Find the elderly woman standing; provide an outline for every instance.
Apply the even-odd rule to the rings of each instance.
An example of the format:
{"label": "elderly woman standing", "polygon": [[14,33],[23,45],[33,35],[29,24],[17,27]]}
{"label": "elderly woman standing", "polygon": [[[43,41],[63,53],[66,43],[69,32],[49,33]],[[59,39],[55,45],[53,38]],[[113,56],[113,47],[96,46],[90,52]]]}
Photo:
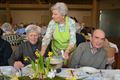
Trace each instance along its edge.
{"label": "elderly woman standing", "polygon": [[51,45],[52,51],[55,55],[59,55],[57,54],[62,50],[64,50],[64,59],[68,59],[69,58],[69,54],[74,47],[74,46],[76,42],[76,34],[75,36],[76,32],[75,21],[66,15],[68,15],[68,9],[66,5],[67,4],[61,3],[63,2],[59,2],[57,3],[51,7],[52,15],[52,19],[49,23],[46,34],[45,35],[42,41],[42,48],[41,52],[44,56],[45,51],[47,47],[51,40]]}
{"label": "elderly woman standing", "polygon": [[40,45],[41,47],[41,40],[39,40],[41,31],[41,28],[38,26],[34,25],[30,24],[32,25],[28,25],[25,30],[26,31],[26,35],[27,41],[20,44],[17,48],[15,52],[15,54],[14,52],[9,60],[9,63],[14,66],[14,67],[18,69],[23,67],[24,66],[30,64],[28,62],[24,61],[24,57],[30,56],[29,57],[33,60],[35,60],[36,57],[34,53],[35,53],[36,49],[40,50],[41,49]]}

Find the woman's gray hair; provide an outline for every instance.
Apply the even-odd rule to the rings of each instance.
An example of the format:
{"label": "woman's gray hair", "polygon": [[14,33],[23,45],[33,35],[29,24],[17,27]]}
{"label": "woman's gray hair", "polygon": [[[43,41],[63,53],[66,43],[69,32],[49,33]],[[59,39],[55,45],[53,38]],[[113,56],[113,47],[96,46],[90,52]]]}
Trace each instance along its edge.
{"label": "woman's gray hair", "polygon": [[57,2],[56,4],[51,7],[52,12],[54,10],[58,10],[62,16],[66,16],[68,13],[68,9],[66,4],[62,2]]}
{"label": "woman's gray hair", "polygon": [[1,27],[1,29],[5,32],[9,32],[7,31],[12,32],[12,27],[10,23],[5,22]]}
{"label": "woman's gray hair", "polygon": [[32,32],[38,32],[36,33],[41,34],[41,28],[39,26],[32,24],[31,24],[27,26],[25,30],[26,34]]}

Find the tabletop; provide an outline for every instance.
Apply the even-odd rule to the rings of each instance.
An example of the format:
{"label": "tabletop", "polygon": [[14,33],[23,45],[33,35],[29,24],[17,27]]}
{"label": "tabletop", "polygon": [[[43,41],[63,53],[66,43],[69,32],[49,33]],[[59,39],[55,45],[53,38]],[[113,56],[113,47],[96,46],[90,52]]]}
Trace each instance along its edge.
{"label": "tabletop", "polygon": [[[61,68],[61,72],[60,73],[56,73],[57,76],[63,77],[68,79],[68,80],[72,77],[74,76],[78,79],[91,80],[120,80],[120,70],[118,69],[106,69],[108,70],[104,69],[99,70],[101,69],[97,69],[89,67],[83,67],[81,68],[74,69],[72,68]],[[14,67],[10,66],[1,66],[0,69],[0,75],[4,74],[5,75],[9,76],[17,74],[16,73],[16,71]],[[32,75],[33,71],[29,66],[28,66],[23,68],[22,69],[22,76],[34,76]],[[21,73],[18,74],[21,76]]]}

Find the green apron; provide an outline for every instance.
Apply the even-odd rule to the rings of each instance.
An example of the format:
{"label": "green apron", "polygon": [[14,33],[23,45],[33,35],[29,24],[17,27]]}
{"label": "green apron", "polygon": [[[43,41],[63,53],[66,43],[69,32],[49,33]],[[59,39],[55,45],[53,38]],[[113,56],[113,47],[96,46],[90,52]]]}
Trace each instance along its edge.
{"label": "green apron", "polygon": [[63,50],[64,50],[68,47],[70,38],[70,34],[68,24],[68,17],[66,17],[65,20],[65,31],[64,32],[60,32],[58,27],[58,23],[56,23],[56,29],[54,34],[53,35],[52,46],[52,50],[55,56],[56,55],[57,56],[58,55],[58,51]]}

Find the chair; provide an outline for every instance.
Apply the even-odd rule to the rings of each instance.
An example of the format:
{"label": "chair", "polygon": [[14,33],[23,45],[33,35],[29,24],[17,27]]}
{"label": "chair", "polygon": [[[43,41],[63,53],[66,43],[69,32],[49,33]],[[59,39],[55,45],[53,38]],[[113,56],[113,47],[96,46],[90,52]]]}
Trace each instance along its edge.
{"label": "chair", "polygon": [[11,44],[11,47],[13,51],[14,53],[15,51],[17,46],[12,46]]}
{"label": "chair", "polygon": [[106,48],[107,52],[107,58],[108,56],[106,67],[106,69],[112,69],[114,67],[112,66],[115,61],[115,57],[116,49],[112,47],[108,47],[110,48]]}
{"label": "chair", "polygon": [[113,68],[116,69],[120,69],[120,53],[115,53],[115,61],[113,65]]}

